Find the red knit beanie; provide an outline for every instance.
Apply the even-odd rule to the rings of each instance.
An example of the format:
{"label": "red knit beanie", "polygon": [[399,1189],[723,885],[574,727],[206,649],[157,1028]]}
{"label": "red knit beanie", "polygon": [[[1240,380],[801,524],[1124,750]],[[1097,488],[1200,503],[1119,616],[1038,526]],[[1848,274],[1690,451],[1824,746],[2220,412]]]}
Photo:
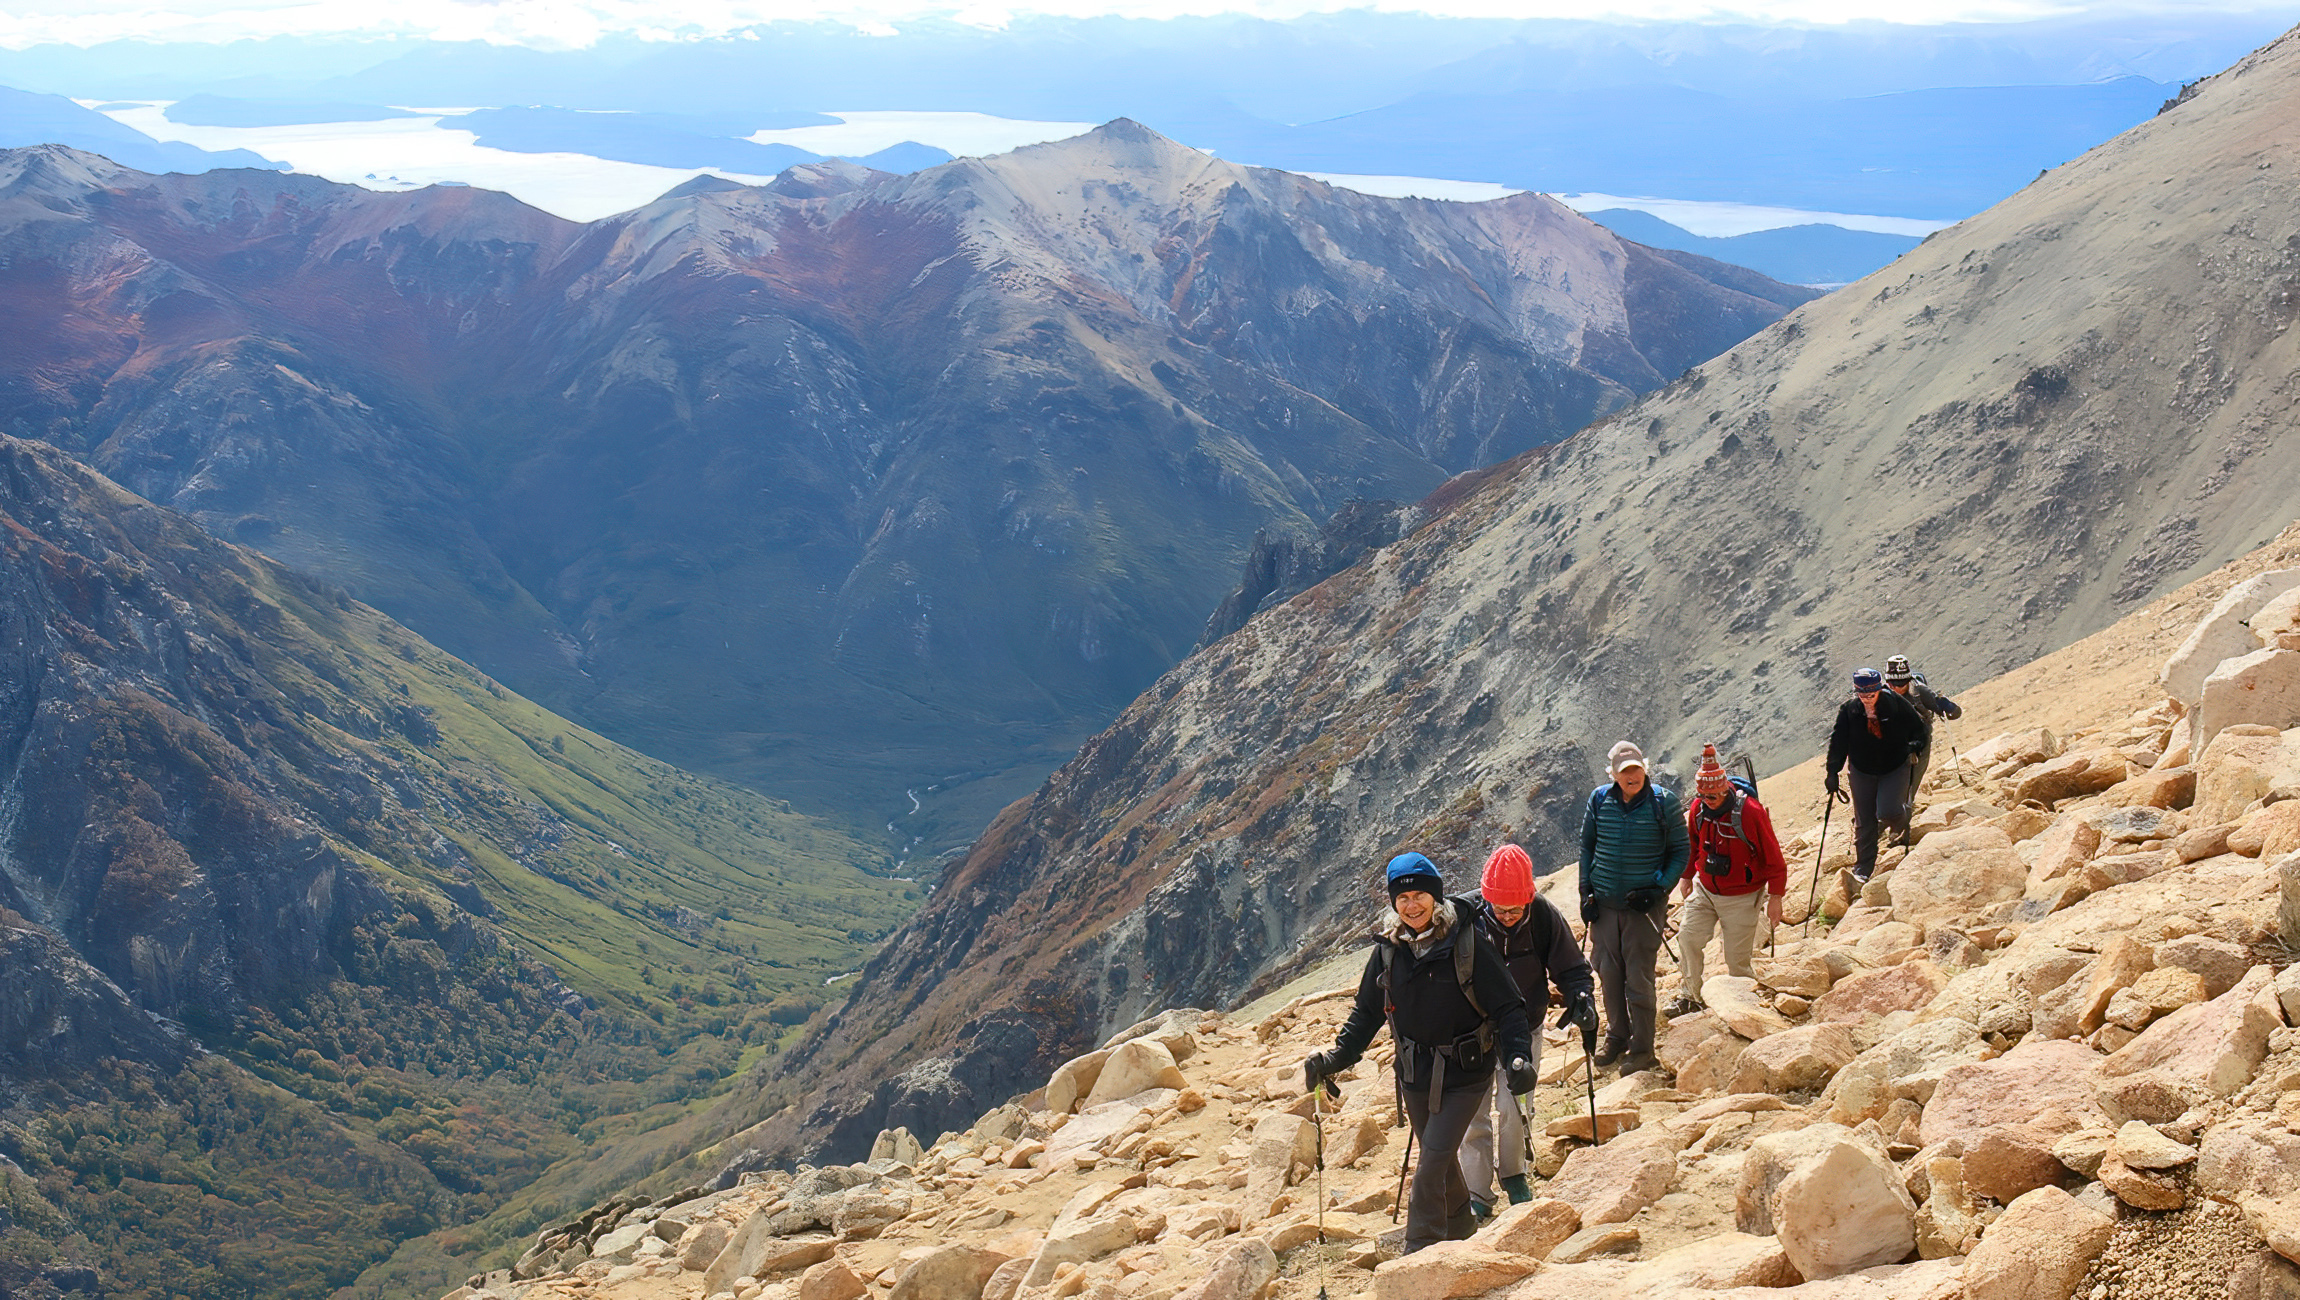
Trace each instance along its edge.
{"label": "red knit beanie", "polygon": [[1535,897],[1536,889],[1530,858],[1524,850],[1515,844],[1503,844],[1492,853],[1485,865],[1481,883],[1481,896],[1490,905],[1504,907],[1520,907],[1529,905]]}
{"label": "red knit beanie", "polygon": [[1705,744],[1696,776],[1696,793],[1701,796],[1726,793],[1729,785],[1727,774],[1720,764],[1714,744]]}

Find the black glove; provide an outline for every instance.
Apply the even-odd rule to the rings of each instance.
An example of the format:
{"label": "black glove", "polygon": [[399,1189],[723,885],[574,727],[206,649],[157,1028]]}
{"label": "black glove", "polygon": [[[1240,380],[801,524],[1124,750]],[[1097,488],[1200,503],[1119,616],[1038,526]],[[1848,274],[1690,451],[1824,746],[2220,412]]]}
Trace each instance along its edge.
{"label": "black glove", "polygon": [[1598,1023],[1597,1010],[1593,998],[1587,993],[1576,993],[1568,996],[1566,1003],[1557,1025],[1561,1029],[1570,1024],[1579,1026],[1585,1034],[1594,1034]]}
{"label": "black glove", "polygon": [[1642,912],[1648,911],[1666,898],[1666,891],[1658,886],[1647,886],[1630,890],[1625,897],[1625,901],[1631,909]]}
{"label": "black glove", "polygon": [[1320,1052],[1312,1055],[1304,1061],[1305,1091],[1315,1093],[1323,1087],[1331,1089],[1330,1076],[1338,1071],[1333,1052]]}
{"label": "black glove", "polygon": [[1522,1057],[1510,1062],[1505,1072],[1508,1090],[1513,1094],[1522,1096],[1534,1092],[1538,1083],[1538,1076],[1530,1061]]}
{"label": "black glove", "polygon": [[1828,797],[1832,799],[1840,798],[1842,794],[1840,778],[1838,771],[1831,771],[1826,774],[1824,782],[1825,792]]}
{"label": "black glove", "polygon": [[1581,896],[1580,917],[1587,924],[1595,924],[1599,918],[1600,912],[1599,903],[1596,894],[1584,892]]}

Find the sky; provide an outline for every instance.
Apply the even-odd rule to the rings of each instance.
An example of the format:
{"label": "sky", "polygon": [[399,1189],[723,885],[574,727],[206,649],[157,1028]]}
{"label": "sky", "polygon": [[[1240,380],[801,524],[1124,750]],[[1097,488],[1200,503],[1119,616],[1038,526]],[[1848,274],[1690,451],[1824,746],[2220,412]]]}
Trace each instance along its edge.
{"label": "sky", "polygon": [[932,12],[995,27],[1023,12],[1068,16],[1114,15],[1147,18],[1233,12],[1274,19],[1351,8],[1488,18],[1615,18],[1693,21],[1739,19],[1821,25],[1863,20],[1911,23],[2002,21],[2107,13],[2258,12],[2288,6],[2289,0],[2161,0],[2152,3],[2090,4],[2051,0],[956,0],[679,0],[398,0],[386,6],[367,0],[10,0],[0,14],[0,46],[15,48],[50,42],[85,45],[120,39],[216,41],[268,36],[397,35],[558,48],[581,47],[618,34],[667,39],[713,37],[761,23],[786,20],[833,20],[882,33],[906,18]]}

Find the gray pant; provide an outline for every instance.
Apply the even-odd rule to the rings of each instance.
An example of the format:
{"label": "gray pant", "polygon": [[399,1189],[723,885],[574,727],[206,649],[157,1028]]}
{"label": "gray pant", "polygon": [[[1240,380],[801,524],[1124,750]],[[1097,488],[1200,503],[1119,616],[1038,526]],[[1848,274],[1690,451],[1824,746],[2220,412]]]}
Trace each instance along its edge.
{"label": "gray pant", "polygon": [[1929,746],[1911,756],[1908,764],[1903,803],[1904,811],[1901,824],[1904,830],[1913,818],[1920,785],[1929,767],[1930,751]]}
{"label": "gray pant", "polygon": [[[1460,1153],[1461,1167],[1470,1196],[1487,1204],[1496,1199],[1496,1177],[1515,1177],[1526,1173],[1526,1120],[1514,1097],[1508,1093],[1504,1075],[1498,1070],[1485,1100],[1476,1108]],[[1542,1041],[1538,1030],[1533,1037],[1532,1068],[1539,1070]]]}
{"label": "gray pant", "polygon": [[1405,1085],[1405,1105],[1419,1148],[1407,1203],[1405,1251],[1410,1253],[1449,1238],[1449,1222],[1468,1213],[1469,1195],[1458,1152],[1476,1111],[1484,1105],[1494,1083],[1490,1076],[1462,1081],[1465,1086],[1447,1086],[1441,1092],[1436,1114],[1430,1114],[1428,1086]]}
{"label": "gray pant", "polygon": [[1648,911],[1639,911],[1601,899],[1598,920],[1590,927],[1591,957],[1602,992],[1608,1047],[1642,1055],[1653,1052],[1657,1022],[1656,957],[1662,946],[1662,927],[1667,915],[1666,897]]}
{"label": "gray pant", "polygon": [[1849,790],[1856,832],[1856,873],[1865,879],[1873,872],[1881,831],[1887,825],[1905,833],[1907,826],[1909,764],[1905,763],[1883,776],[1872,776],[1848,764]]}

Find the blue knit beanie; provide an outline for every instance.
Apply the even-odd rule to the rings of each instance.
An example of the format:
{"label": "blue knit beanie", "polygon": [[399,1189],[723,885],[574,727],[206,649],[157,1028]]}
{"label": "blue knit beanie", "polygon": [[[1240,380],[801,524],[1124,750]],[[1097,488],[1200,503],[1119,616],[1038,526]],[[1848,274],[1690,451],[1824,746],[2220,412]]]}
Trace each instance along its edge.
{"label": "blue knit beanie", "polygon": [[1443,880],[1433,862],[1422,853],[1409,851],[1398,855],[1389,861],[1386,871],[1388,895],[1394,900],[1400,893],[1416,890],[1430,894],[1434,898],[1444,898]]}

